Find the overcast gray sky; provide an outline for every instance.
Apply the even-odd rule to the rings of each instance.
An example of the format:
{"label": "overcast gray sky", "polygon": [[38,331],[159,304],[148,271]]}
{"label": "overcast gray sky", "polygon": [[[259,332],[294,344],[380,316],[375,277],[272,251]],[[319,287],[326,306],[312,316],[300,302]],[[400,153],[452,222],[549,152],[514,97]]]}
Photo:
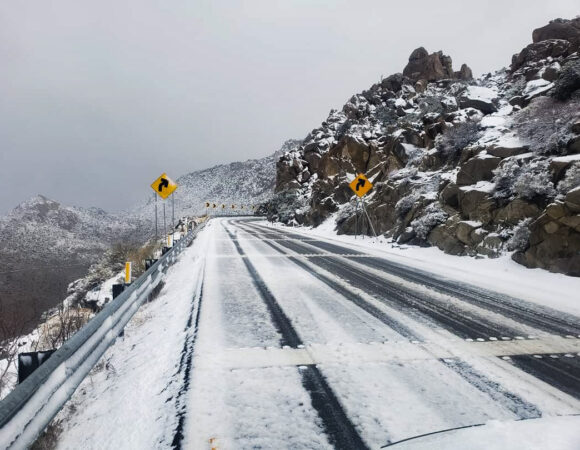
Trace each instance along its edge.
{"label": "overcast gray sky", "polygon": [[382,77],[402,70],[412,49],[422,45],[432,52],[440,49],[452,56],[455,68],[465,61],[477,75],[509,64],[512,54],[531,42],[531,31],[557,17],[571,18],[579,14],[578,0],[524,1],[422,1],[392,2],[384,0],[323,1],[129,0],[26,0],[0,3],[0,175],[3,187],[0,191],[0,214],[38,192],[66,204],[101,207],[111,211],[128,208],[149,194],[149,185],[163,170],[173,177],[221,163],[260,157],[273,152],[288,138],[301,138],[325,119],[330,108],[339,108],[353,93],[362,91]]}

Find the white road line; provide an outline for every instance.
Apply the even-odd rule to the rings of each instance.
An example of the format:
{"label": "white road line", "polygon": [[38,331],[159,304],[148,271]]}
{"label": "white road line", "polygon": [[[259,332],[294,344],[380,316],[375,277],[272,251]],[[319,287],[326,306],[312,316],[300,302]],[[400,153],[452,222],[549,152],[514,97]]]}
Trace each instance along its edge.
{"label": "white road line", "polygon": [[446,344],[441,342],[437,343],[404,341],[376,343],[365,343],[330,345],[324,344],[309,344],[302,348],[233,348],[226,349],[212,348],[211,352],[196,355],[196,370],[231,369],[277,367],[316,364],[335,364],[356,365],[394,361],[402,361],[456,358],[464,359],[497,357],[507,355],[569,354],[574,356],[580,352],[580,340],[573,341],[557,336],[552,336],[534,340],[473,342],[451,341]]}

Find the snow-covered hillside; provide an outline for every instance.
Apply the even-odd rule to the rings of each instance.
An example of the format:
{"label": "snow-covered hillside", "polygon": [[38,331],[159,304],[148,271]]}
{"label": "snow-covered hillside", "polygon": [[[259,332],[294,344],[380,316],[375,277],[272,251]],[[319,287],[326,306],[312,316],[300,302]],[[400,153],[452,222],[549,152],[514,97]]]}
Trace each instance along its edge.
{"label": "snow-covered hillside", "polygon": [[[276,174],[276,162],[283,153],[296,150],[302,142],[292,139],[286,141],[279,150],[273,154],[263,158],[215,166],[207,169],[192,172],[177,178],[178,190],[174,193],[175,198],[176,216],[183,215],[197,216],[205,213],[205,202],[210,202],[218,204],[234,204],[240,206],[257,205],[271,199],[274,193]],[[139,217],[151,220],[154,215],[154,199],[152,195],[146,203],[136,208],[132,213]],[[166,207],[171,207],[168,199]],[[158,203],[159,208],[162,203]],[[168,218],[170,213],[168,209]]]}
{"label": "snow-covered hillside", "polygon": [[123,241],[141,242],[145,239],[148,228],[140,219],[117,215],[111,215],[102,210],[94,208],[87,209],[62,205],[43,196],[39,195],[21,204],[6,216],[0,219],[0,305],[5,319],[16,313],[20,323],[29,322],[29,326],[25,326],[23,331],[32,326],[41,313],[53,306],[64,298],[69,283],[85,274],[89,266],[96,262],[113,243]]}
{"label": "snow-covered hillside", "polygon": [[400,243],[436,246],[451,254],[497,256],[505,252],[515,252],[513,258],[522,264],[580,276],[580,17],[572,20],[558,19],[533,32],[533,42],[514,56],[510,67],[472,80],[471,70],[464,64],[459,71],[453,71],[451,58],[440,51],[430,54],[422,47],[413,51],[403,72],[391,75],[362,92],[351,97],[341,110],[332,110],[327,119],[307,136],[299,150],[283,155],[277,166],[277,196],[271,204],[272,217],[286,223],[317,226],[326,220],[332,220],[338,233],[354,234],[356,219],[353,193],[348,186],[357,173],[366,173],[375,186],[367,198],[368,212],[376,230]]}

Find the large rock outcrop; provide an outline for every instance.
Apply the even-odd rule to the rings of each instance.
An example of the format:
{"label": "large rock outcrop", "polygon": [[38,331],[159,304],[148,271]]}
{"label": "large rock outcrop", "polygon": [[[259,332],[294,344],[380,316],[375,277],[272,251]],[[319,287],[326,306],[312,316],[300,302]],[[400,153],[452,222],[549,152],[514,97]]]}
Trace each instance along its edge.
{"label": "large rock outcrop", "polygon": [[537,62],[549,58],[553,58],[566,57],[580,50],[580,17],[571,20],[561,19],[555,19],[545,26],[534,30],[532,34],[532,38],[533,42],[526,47],[512,58],[511,70],[514,71],[520,68],[524,65]]}
{"label": "large rock outcrop", "polygon": [[550,21],[550,23],[533,31],[532,36],[533,42],[535,43],[551,39],[560,39],[570,42],[573,51],[580,49],[580,16],[570,20],[560,18]]}
{"label": "large rock outcrop", "polygon": [[472,70],[464,63],[458,72],[454,72],[452,66],[452,60],[450,56],[446,55],[441,51],[429,54],[424,47],[419,47],[412,52],[409,58],[409,62],[403,71],[403,75],[414,81],[424,80],[428,82],[436,81],[444,79],[453,79],[472,80]]}
{"label": "large rock outcrop", "polygon": [[[576,70],[580,57],[571,51],[577,46],[575,21],[555,21],[534,34],[534,41],[515,57],[511,70],[501,70],[474,80],[467,66],[454,73],[451,58],[440,52],[430,54],[422,47],[413,51],[403,72],[389,76],[348,100],[341,110],[332,110],[327,119],[309,133],[298,150],[286,153],[278,163],[277,197],[270,208],[272,218],[289,223],[316,226],[327,220],[333,220],[338,233],[355,233],[354,196],[347,184],[361,171],[375,184],[366,199],[368,214],[377,232],[401,244],[436,246],[450,254],[495,257],[511,251],[515,260],[528,266],[578,275],[580,195],[580,103]],[[365,225],[362,232],[371,233],[371,228]]]}

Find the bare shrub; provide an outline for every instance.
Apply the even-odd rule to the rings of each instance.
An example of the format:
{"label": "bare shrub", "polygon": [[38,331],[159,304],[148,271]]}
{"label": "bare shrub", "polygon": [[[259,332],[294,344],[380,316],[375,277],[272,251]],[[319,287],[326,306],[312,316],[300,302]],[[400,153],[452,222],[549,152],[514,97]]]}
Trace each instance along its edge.
{"label": "bare shrub", "polygon": [[507,249],[510,251],[525,251],[529,247],[529,243],[530,233],[529,226],[533,218],[526,218],[519,222],[517,226],[513,228],[513,233],[507,242]]}
{"label": "bare shrub", "polygon": [[472,121],[466,121],[446,129],[439,139],[438,145],[437,146],[441,153],[445,162],[450,163],[458,160],[461,153],[464,148],[473,143],[476,142],[479,137],[479,123]]}
{"label": "bare shrub", "polygon": [[62,303],[53,315],[46,320],[42,325],[40,329],[41,334],[39,346],[50,348],[58,348],[85,325],[89,320],[92,312],[86,309],[72,306],[66,306]]}
{"label": "bare shrub", "polygon": [[527,200],[533,200],[537,198],[549,199],[554,197],[556,193],[554,186],[551,180],[547,160],[537,160],[521,165],[515,160],[509,160],[493,171],[494,175],[493,182],[495,183],[494,192],[494,197],[509,199],[517,197]]}
{"label": "bare shrub", "polygon": [[421,239],[425,240],[433,228],[447,220],[448,214],[441,209],[438,203],[431,203],[426,207],[423,215],[417,219],[413,220],[410,224],[417,236]]}
{"label": "bare shrub", "polygon": [[580,99],[574,98],[565,102],[561,102],[549,97],[541,97],[532,101],[530,105],[515,115],[514,120],[514,128],[518,135],[528,143],[530,150],[537,154],[544,155],[566,154],[566,146],[571,137],[569,125],[577,116],[580,106]]}
{"label": "bare shrub", "polygon": [[57,448],[58,441],[59,437],[63,430],[62,421],[56,419],[51,422],[36,440],[29,448],[29,450],[53,450]]}
{"label": "bare shrub", "polygon": [[555,84],[554,93],[555,98],[562,101],[569,99],[576,90],[580,89],[580,60],[571,61],[564,66],[558,79]]}
{"label": "bare shrub", "polygon": [[133,275],[135,277],[140,276],[145,270],[145,259],[150,258],[159,247],[154,242],[150,242],[143,246],[141,246],[131,243],[116,243],[107,254],[107,261],[109,266],[113,267],[118,271],[122,270],[125,262],[131,262]]}
{"label": "bare shrub", "polygon": [[558,190],[561,194],[565,194],[576,187],[580,186],[580,161],[572,165],[566,172],[565,176],[558,184]]}

